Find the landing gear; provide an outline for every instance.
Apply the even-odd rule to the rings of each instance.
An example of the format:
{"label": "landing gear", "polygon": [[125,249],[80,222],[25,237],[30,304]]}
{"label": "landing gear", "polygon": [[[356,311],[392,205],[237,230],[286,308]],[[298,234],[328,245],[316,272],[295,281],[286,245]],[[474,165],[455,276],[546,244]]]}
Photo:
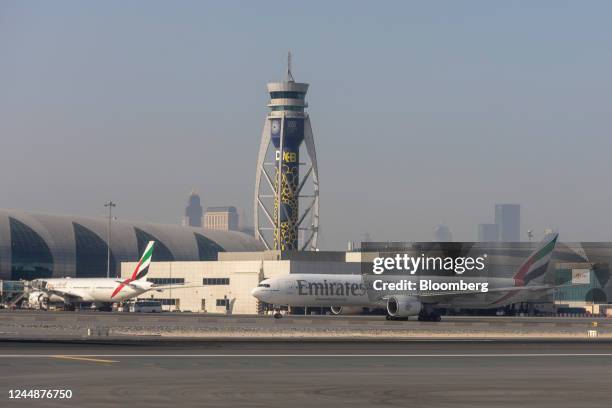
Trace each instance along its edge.
{"label": "landing gear", "polygon": [[283,315],[280,310],[281,309],[274,309],[273,312],[273,316],[275,319],[279,319],[283,317]]}
{"label": "landing gear", "polygon": [[[418,321],[439,322],[441,321],[441,317],[439,313],[432,309],[422,309],[418,316]],[[386,320],[391,321],[408,321],[409,319],[408,317],[404,317],[392,316],[388,314],[386,316]]]}
{"label": "landing gear", "polygon": [[97,310],[101,312],[112,312],[112,304],[102,304],[100,305],[95,305],[97,306]]}
{"label": "landing gear", "polygon": [[441,321],[441,317],[439,313],[438,313],[434,310],[429,310],[423,309],[420,313],[418,317],[419,322],[420,321],[439,322]]}
{"label": "landing gear", "polygon": [[410,319],[407,317],[400,317],[392,316],[388,314],[386,316],[386,320],[393,321],[407,321]]}
{"label": "landing gear", "polygon": [[73,304],[64,304],[64,311],[75,311],[75,305]]}

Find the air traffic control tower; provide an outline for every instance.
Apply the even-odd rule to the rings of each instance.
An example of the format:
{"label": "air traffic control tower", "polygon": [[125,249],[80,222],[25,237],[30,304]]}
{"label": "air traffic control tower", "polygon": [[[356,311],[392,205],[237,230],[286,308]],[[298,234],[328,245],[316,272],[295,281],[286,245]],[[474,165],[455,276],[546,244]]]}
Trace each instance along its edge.
{"label": "air traffic control tower", "polygon": [[269,111],[264,123],[257,164],[254,203],[254,223],[256,239],[262,240],[267,249],[284,251],[299,250],[315,250],[317,246],[317,239],[319,224],[319,180],[313,135],[309,115],[304,111],[308,106],[305,99],[309,84],[294,81],[291,66],[291,53],[288,54],[286,81],[268,83],[267,88],[270,96]]}

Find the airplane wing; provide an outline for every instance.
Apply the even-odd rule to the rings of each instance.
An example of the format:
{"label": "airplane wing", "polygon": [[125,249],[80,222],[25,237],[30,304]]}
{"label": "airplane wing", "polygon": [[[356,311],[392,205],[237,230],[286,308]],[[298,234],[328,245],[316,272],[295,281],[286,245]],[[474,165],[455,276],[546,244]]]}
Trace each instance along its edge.
{"label": "airplane wing", "polygon": [[[182,289],[199,287],[203,287],[203,285],[195,285],[173,284],[154,284],[149,288],[152,290],[160,291],[172,289]],[[115,282],[131,287],[135,289],[142,289],[142,287],[138,285],[138,281],[133,281],[116,279]]]}
{"label": "airplane wing", "polygon": [[153,290],[162,291],[172,289],[183,289],[199,287],[203,287],[203,285],[190,285],[174,284],[172,285],[153,285],[152,288]]}
{"label": "airplane wing", "polygon": [[562,286],[538,285],[540,286],[532,285],[533,286],[514,287],[510,287],[494,288],[490,289],[486,292],[476,291],[457,291],[453,292],[433,293],[416,294],[416,297],[426,298],[430,298],[450,296],[468,296],[486,293],[496,293],[519,292],[523,291],[528,292],[532,292],[552,290]]}
{"label": "airplane wing", "polygon": [[136,282],[138,281],[131,281],[128,279],[124,280],[120,280],[118,279],[114,281],[117,283],[126,286],[128,286],[134,289],[142,289]]}
{"label": "airplane wing", "polygon": [[[473,290],[473,291],[466,290],[460,291],[446,291],[439,293],[435,292],[425,293],[416,293],[410,296],[422,299],[435,299],[448,297],[471,296],[479,295],[485,293],[503,293],[514,292],[514,293],[523,291],[532,292],[551,290],[562,287],[567,285],[554,286],[544,285],[537,286],[533,285],[534,286],[512,287],[506,287],[489,289],[485,292]],[[386,300],[392,296],[387,295],[382,297],[381,299]]]}
{"label": "airplane wing", "polygon": [[492,304],[500,303],[499,302],[515,296],[521,293],[547,292],[555,289],[570,286],[568,285],[558,285],[554,286],[550,285],[530,285],[532,286],[514,287],[505,287],[489,289],[488,292],[472,291],[461,291],[437,293],[432,293],[416,294],[415,297],[419,299],[422,303],[441,303],[450,302],[453,298],[466,297],[464,298],[473,297],[485,293],[496,293],[505,294]]}

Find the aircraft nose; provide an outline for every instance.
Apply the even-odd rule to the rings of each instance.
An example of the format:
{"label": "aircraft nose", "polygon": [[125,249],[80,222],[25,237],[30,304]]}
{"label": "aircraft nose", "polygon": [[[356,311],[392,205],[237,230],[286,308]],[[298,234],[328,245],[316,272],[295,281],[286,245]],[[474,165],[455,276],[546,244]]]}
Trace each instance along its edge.
{"label": "aircraft nose", "polygon": [[261,300],[260,297],[261,293],[260,288],[256,287],[251,291],[251,295],[260,300]]}

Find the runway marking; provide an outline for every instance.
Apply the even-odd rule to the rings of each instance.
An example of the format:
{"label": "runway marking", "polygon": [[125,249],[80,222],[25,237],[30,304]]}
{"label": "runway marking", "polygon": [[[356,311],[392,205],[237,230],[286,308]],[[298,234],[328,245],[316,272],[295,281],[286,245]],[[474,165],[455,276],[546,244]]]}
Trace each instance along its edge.
{"label": "runway marking", "polygon": [[538,357],[612,357],[612,353],[489,353],[477,354],[472,354],[90,354],[56,355],[31,354],[25,355],[0,355],[0,358],[47,358],[70,359],[97,362],[112,363],[119,362],[115,360],[105,360],[101,358],[197,358],[308,358],[314,357],[325,358],[329,357],[336,358],[353,358],[357,357],[366,358],[390,358],[394,357],[417,358],[489,358]]}
{"label": "runway marking", "polygon": [[46,356],[50,358],[61,359],[74,360],[91,362],[104,363],[115,363],[119,362],[115,360],[111,360],[95,358],[93,358],[97,356],[91,356],[71,355],[53,355],[49,356]]}

